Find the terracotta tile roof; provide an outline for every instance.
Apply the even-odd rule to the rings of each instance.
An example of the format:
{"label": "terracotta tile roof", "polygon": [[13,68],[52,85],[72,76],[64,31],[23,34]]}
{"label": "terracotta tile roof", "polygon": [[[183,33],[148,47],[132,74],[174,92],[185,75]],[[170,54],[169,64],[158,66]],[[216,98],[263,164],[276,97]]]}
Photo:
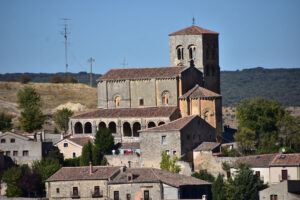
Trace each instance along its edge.
{"label": "terracotta tile roof", "polygon": [[211,151],[220,146],[220,143],[214,142],[202,142],[199,146],[194,149],[194,151]]}
{"label": "terracotta tile roof", "polygon": [[248,164],[252,167],[269,167],[269,166],[277,154],[264,154],[260,155],[254,155],[241,157],[237,158],[237,160],[233,163],[233,167],[237,168],[240,163]]}
{"label": "terracotta tile roof", "polygon": [[189,27],[188,27],[184,29],[174,32],[169,34],[169,36],[178,35],[193,35],[210,34],[219,34],[219,33],[212,31],[196,26],[191,26]]}
{"label": "terracotta tile roof", "polygon": [[112,80],[121,80],[136,79],[140,79],[161,78],[166,78],[177,77],[183,70],[187,68],[186,66],[174,66],[170,67],[165,67],[145,68],[137,68],[117,69],[112,69],[98,79],[97,81]]}
{"label": "terracotta tile roof", "polygon": [[93,172],[91,175],[89,169],[91,167],[87,166],[83,166],[81,167],[63,167],[49,178],[45,181],[61,181],[82,180],[101,180],[108,179],[119,171],[120,171],[121,166],[93,166]]}
{"label": "terracotta tile roof", "polygon": [[202,98],[211,97],[216,98],[221,97],[221,95],[209,90],[205,88],[201,87],[198,84],[196,85],[191,89],[184,94],[180,97],[179,98],[179,99],[194,98]]}
{"label": "terracotta tile roof", "polygon": [[94,141],[93,138],[89,137],[69,137],[71,138],[67,138],[67,140],[71,141],[81,146],[83,146],[88,143],[89,140],[93,145]]}
{"label": "terracotta tile roof", "polygon": [[72,119],[91,118],[108,118],[129,117],[171,117],[178,109],[177,107],[173,106],[169,106],[167,107],[159,107],[139,108],[127,108],[107,109],[99,109],[89,112],[75,116],[71,117]]}
{"label": "terracotta tile roof", "polygon": [[277,154],[273,161],[272,161],[270,165],[273,166],[299,166],[300,164],[300,153],[295,153],[293,154]]}
{"label": "terracotta tile roof", "polygon": [[[161,182],[177,187],[185,185],[207,185],[211,184],[207,182],[193,177],[170,172],[152,168],[127,168],[125,172],[118,174],[111,182],[110,180],[109,184],[132,183],[130,182],[137,183],[142,183],[157,182],[157,183]],[[128,175],[132,175],[133,178],[132,181],[128,181]]]}
{"label": "terracotta tile roof", "polygon": [[131,142],[133,143],[122,143],[120,148],[118,149],[140,149],[140,143],[136,142]]}
{"label": "terracotta tile roof", "polygon": [[180,118],[170,122],[156,127],[140,130],[140,132],[157,131],[165,131],[176,130],[180,130],[182,129],[189,123],[194,119],[197,118],[201,118],[197,115],[193,115],[191,116],[187,116],[183,118]]}

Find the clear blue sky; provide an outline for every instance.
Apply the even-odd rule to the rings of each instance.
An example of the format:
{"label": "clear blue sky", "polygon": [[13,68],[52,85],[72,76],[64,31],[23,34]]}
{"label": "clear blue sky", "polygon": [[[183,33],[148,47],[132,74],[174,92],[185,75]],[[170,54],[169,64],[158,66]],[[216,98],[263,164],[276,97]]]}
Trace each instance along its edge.
{"label": "clear blue sky", "polygon": [[59,34],[63,29],[63,24],[60,18],[68,18],[72,19],[69,23],[70,36],[69,53],[69,72],[89,71],[89,64],[86,60],[91,56],[95,58],[94,73],[104,73],[111,68],[121,68],[124,56],[126,56],[129,67],[169,66],[169,49],[168,34],[191,25],[193,15],[196,20],[196,25],[220,33],[219,39],[220,51],[220,64],[221,70],[233,70],[260,66],[267,68],[300,68],[300,0],[150,0],[91,0],[0,0],[0,73],[25,72],[64,72],[65,68],[63,36]]}

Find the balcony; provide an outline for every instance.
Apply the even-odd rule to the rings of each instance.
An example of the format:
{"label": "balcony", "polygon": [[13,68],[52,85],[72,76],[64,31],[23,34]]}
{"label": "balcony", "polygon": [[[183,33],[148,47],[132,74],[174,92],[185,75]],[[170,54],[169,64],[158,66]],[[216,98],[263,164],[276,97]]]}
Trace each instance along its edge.
{"label": "balcony", "polygon": [[72,199],[79,199],[80,197],[80,196],[79,192],[76,193],[70,192],[70,195]]}
{"label": "balcony", "polygon": [[102,190],[100,191],[91,191],[92,197],[93,198],[99,198],[103,197],[103,191]]}

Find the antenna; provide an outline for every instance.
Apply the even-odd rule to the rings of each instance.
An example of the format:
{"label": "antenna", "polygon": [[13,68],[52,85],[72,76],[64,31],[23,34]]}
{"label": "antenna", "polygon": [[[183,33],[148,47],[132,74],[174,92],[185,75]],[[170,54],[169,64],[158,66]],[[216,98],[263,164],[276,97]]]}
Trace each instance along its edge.
{"label": "antenna", "polygon": [[195,23],[195,18],[193,16],[192,20],[192,24],[194,27]]}
{"label": "antenna", "polygon": [[60,20],[63,20],[64,24],[64,31],[60,33],[64,36],[65,40],[65,60],[66,74],[68,71],[68,48],[67,50],[68,42],[68,34],[69,36],[70,32],[68,32],[68,26],[67,21],[72,20],[67,18],[63,18]]}
{"label": "antenna", "polygon": [[126,55],[123,60],[123,63],[120,64],[124,67],[122,68],[127,68],[125,67],[129,64],[126,62]]}
{"label": "antenna", "polygon": [[94,60],[91,56],[88,60],[88,61],[90,64],[90,85],[92,88],[92,63],[95,62],[95,58]]}

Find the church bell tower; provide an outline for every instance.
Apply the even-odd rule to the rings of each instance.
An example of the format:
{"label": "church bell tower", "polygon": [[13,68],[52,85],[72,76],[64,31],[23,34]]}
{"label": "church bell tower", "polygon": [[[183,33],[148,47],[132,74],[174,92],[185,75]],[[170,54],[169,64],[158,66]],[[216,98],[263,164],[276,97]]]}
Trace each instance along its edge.
{"label": "church bell tower", "polygon": [[220,78],[219,55],[219,46],[218,39],[219,33],[202,28],[194,25],[191,26],[173,33],[169,34],[170,61],[170,66],[179,66],[177,65],[189,66],[191,60],[193,60],[195,67],[199,69],[203,73],[204,87],[216,93],[220,94]]}

